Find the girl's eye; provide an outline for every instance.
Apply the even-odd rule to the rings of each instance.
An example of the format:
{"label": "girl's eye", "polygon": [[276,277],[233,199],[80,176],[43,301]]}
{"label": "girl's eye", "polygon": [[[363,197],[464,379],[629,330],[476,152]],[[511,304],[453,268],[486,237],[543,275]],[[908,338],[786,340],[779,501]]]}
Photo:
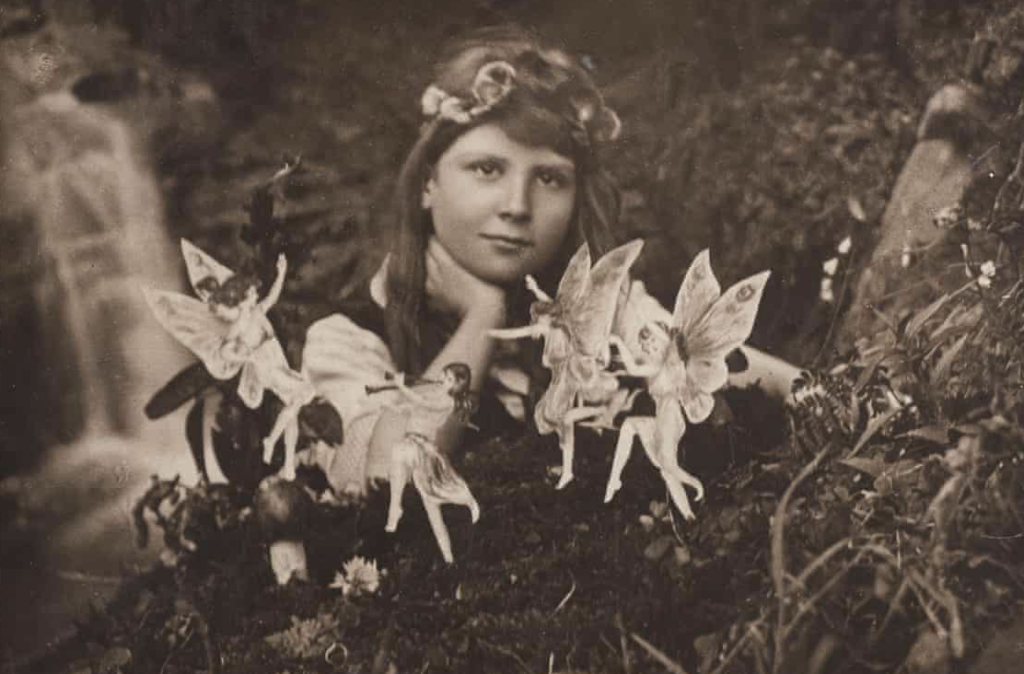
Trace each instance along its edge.
{"label": "girl's eye", "polygon": [[493,178],[498,176],[500,172],[500,167],[496,162],[490,161],[481,161],[472,163],[469,168],[472,172],[483,178]]}
{"label": "girl's eye", "polygon": [[566,187],[570,184],[570,180],[562,173],[555,171],[549,171],[545,170],[538,174],[538,180],[544,185],[556,189],[560,189]]}

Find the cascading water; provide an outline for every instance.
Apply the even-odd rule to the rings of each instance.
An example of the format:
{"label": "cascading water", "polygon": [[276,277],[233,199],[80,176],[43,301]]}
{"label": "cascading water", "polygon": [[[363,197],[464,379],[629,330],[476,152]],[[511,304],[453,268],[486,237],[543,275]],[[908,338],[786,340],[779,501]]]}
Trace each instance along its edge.
{"label": "cascading water", "polygon": [[[57,439],[33,474],[17,478],[17,502],[39,534],[26,551],[6,552],[0,603],[17,611],[4,610],[0,652],[37,650],[68,631],[92,601],[109,595],[117,585],[101,580],[120,575],[125,567],[153,560],[154,552],[134,550],[130,510],[154,473],[194,483],[198,477],[185,444],[182,415],[172,415],[157,423],[146,420],[142,411],[147,398],[190,360],[151,317],[140,287],[181,288],[180,253],[166,232],[160,191],[138,133],[119,116],[117,107],[83,103],[66,87],[3,109],[2,184],[4,222],[31,227],[30,246],[19,252],[19,278],[29,280],[3,292],[27,293],[34,308],[39,343],[25,349],[39,358],[23,371],[32,372],[31,381],[4,381],[18,396],[20,388],[33,394],[30,423],[47,430],[39,436]],[[0,80],[11,74],[0,67]]]}

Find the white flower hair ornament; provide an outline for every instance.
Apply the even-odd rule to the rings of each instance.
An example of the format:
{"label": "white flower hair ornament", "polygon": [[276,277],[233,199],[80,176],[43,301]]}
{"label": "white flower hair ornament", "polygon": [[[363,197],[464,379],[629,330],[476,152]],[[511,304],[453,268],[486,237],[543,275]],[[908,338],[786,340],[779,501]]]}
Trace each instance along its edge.
{"label": "white flower hair ornament", "polygon": [[[429,118],[441,118],[460,124],[469,124],[476,118],[488,112],[505,100],[515,87],[517,76],[517,70],[506,61],[492,61],[481,66],[474,79],[471,89],[473,99],[467,99],[451,94],[434,84],[429,85],[421,98],[421,108],[423,115]],[[585,146],[592,140],[600,142],[615,140],[620,135],[622,124],[617,114],[605,105],[599,94],[587,91],[569,98],[571,113],[566,117],[579,133],[576,139]],[[554,60],[549,53],[546,58],[565,68],[569,67],[568,58],[563,56],[561,60]]]}
{"label": "white flower hair ornament", "polygon": [[428,117],[439,117],[460,124],[468,124],[475,118],[487,112],[503,100],[513,89],[516,71],[510,64],[504,61],[493,61],[482,66],[476,74],[471,90],[473,95],[473,100],[467,100],[450,94],[434,84],[429,85],[421,98],[421,106],[423,114]]}

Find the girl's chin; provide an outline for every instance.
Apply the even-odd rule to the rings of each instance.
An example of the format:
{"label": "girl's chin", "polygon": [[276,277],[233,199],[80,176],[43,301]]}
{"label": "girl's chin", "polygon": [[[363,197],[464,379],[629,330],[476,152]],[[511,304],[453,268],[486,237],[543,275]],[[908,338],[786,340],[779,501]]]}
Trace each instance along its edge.
{"label": "girl's chin", "polygon": [[526,274],[535,274],[537,269],[536,261],[520,256],[497,256],[489,255],[470,260],[465,265],[466,269],[482,280],[495,285],[506,286],[521,284]]}

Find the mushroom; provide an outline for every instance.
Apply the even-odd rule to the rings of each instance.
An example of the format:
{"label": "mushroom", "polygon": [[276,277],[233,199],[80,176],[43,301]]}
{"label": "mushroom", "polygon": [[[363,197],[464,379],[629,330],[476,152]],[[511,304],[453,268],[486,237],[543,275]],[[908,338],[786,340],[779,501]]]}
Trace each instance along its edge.
{"label": "mushroom", "polygon": [[260,485],[255,496],[255,509],[257,520],[269,545],[270,563],[279,585],[286,585],[290,579],[309,580],[307,561],[303,539],[309,516],[312,500],[304,488],[295,482],[276,476],[272,476],[265,479]]}

